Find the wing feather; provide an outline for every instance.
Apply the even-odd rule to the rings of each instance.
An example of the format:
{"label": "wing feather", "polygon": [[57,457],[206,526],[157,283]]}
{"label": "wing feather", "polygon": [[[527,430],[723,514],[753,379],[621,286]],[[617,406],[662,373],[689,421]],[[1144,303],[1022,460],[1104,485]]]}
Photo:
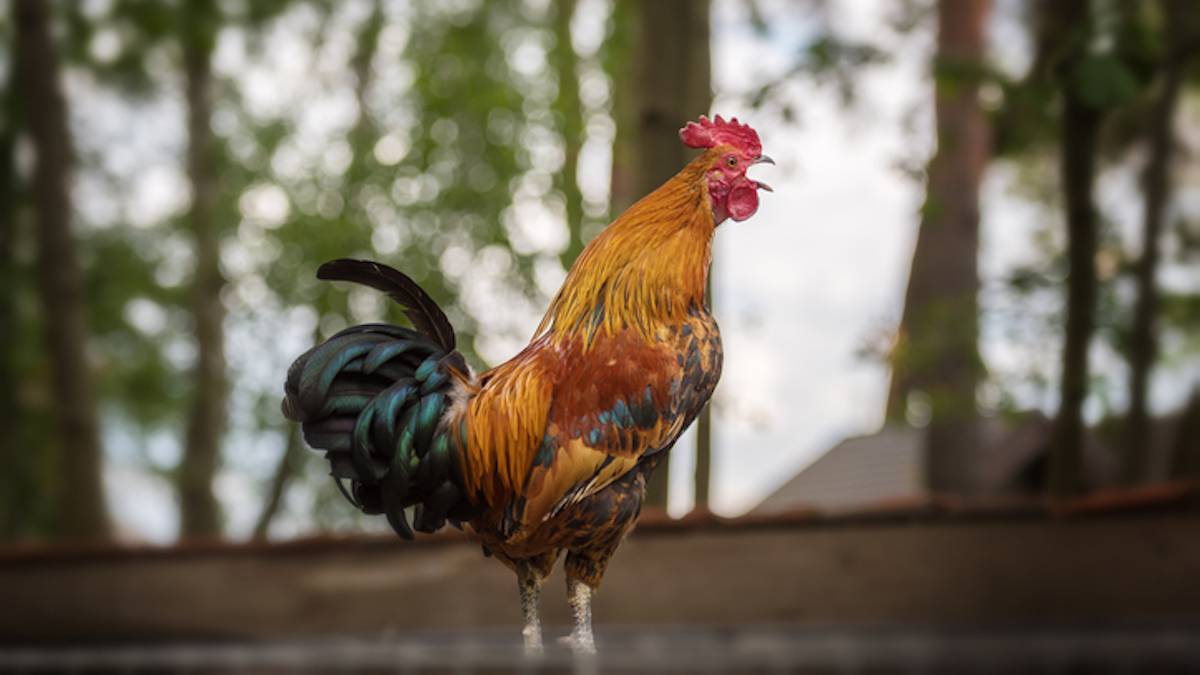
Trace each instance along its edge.
{"label": "wing feather", "polygon": [[707,324],[697,323],[649,342],[631,330],[590,342],[557,342],[545,335],[512,360],[481,376],[468,408],[467,427],[470,431],[468,462],[472,467],[467,489],[482,494],[490,506],[504,509],[497,530],[514,543],[536,533],[536,525],[611,485],[654,455],[670,448],[708,399],[720,371],[719,340]]}
{"label": "wing feather", "polygon": [[670,447],[682,431],[684,420],[675,403],[681,370],[673,351],[665,343],[648,343],[633,334],[614,337],[594,344],[588,351],[566,349],[562,358],[569,364],[555,387],[545,433],[523,486],[520,512],[512,516],[521,525],[534,524],[558,514],[561,510],[600,491],[636,467],[642,458]]}

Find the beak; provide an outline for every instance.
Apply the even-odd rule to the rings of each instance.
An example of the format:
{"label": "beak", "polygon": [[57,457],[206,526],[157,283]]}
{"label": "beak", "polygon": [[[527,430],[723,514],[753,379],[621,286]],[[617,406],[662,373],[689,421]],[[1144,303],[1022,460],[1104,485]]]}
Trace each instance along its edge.
{"label": "beak", "polygon": [[[750,165],[767,164],[775,165],[776,163],[772,158],[766,155],[760,155],[760,157],[753,161]],[[773,192],[773,189],[765,183],[759,181],[755,181],[758,189],[764,190],[769,192]]]}

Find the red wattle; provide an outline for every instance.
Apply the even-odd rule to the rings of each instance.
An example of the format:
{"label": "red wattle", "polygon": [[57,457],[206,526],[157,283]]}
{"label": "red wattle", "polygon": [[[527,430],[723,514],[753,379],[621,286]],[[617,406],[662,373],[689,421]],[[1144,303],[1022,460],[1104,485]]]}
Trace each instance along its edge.
{"label": "red wattle", "polygon": [[726,202],[726,210],[730,217],[736,221],[744,221],[755,213],[759,204],[759,199],[756,188],[752,183],[740,182],[732,188]]}

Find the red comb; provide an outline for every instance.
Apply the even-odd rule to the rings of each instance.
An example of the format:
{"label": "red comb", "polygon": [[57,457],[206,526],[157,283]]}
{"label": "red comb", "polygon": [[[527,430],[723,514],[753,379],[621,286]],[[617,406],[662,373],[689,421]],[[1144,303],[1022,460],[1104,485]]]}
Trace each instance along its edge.
{"label": "red comb", "polygon": [[748,155],[756,157],[761,154],[761,144],[757,133],[748,125],[739,123],[735,117],[726,122],[719,114],[712,121],[702,114],[697,122],[690,122],[679,131],[680,138],[688,147],[701,149],[726,144],[735,146]]}

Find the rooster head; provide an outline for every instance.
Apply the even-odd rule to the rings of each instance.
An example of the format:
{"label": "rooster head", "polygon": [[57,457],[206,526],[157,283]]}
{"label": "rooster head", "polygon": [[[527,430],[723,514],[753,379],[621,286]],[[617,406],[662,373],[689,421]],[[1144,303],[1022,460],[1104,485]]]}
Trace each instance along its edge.
{"label": "rooster head", "polygon": [[710,166],[705,173],[715,224],[719,224],[727,218],[744,221],[755,213],[759,203],[758,190],[773,191],[767,184],[749,178],[745,175],[748,167],[761,163],[775,164],[771,158],[763,154],[758,134],[748,125],[739,123],[735,117],[727,121],[718,116],[711,120],[704,116],[680,129],[680,138],[689,148],[714,149],[709,155]]}

